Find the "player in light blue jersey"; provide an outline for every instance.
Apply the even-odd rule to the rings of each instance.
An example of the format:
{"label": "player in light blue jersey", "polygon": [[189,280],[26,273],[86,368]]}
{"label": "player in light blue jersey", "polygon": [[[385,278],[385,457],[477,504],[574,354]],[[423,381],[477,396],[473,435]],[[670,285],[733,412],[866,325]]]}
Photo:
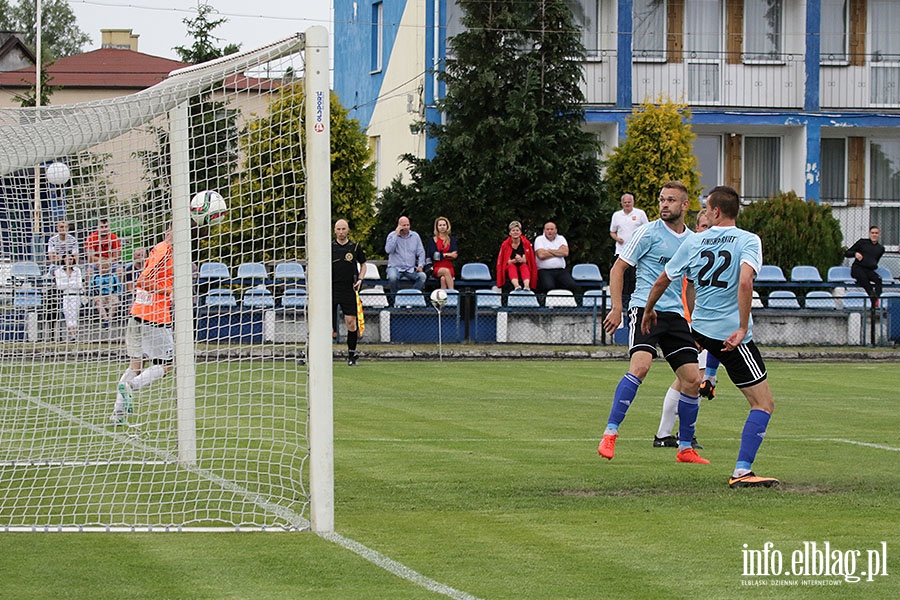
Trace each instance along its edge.
{"label": "player in light blue jersey", "polygon": [[761,244],[757,235],[735,227],[741,201],[736,191],[726,185],[713,188],[708,197],[707,206],[712,227],[681,246],[651,289],[642,320],[641,331],[652,331],[658,319],[655,307],[660,298],[664,297],[672,281],[680,281],[685,274],[693,283],[696,291],[693,318],[693,331],[695,339],[724,365],[730,377],[750,403],[750,412],[744,424],[736,467],[728,483],[732,487],[770,487],[780,484],[777,479],[757,476],[751,469],[765,434],[775,403],[768,383],[764,362],[752,338],[752,321],[750,313],[754,279],[762,264]]}
{"label": "player in light blue jersey", "polygon": [[685,227],[684,216],[689,204],[688,190],[682,182],[673,181],[664,185],[659,196],[660,218],[639,228],[620,254],[610,273],[610,288],[612,307],[603,322],[604,329],[611,334],[618,328],[622,320],[622,290],[625,271],[633,266],[636,270],[636,288],[631,297],[629,309],[629,330],[630,362],[629,369],[616,388],[606,428],[598,448],[600,456],[612,460],[619,428],[636,396],[638,388],[648,373],[659,347],[679,380],[681,393],[677,407],[680,416],[678,462],[709,464],[691,445],[699,404],[699,377],[697,348],[684,315],[680,281],[667,287],[661,295],[659,321],[652,330],[641,332],[640,327],[644,304],[653,285],[675,252],[692,233]]}

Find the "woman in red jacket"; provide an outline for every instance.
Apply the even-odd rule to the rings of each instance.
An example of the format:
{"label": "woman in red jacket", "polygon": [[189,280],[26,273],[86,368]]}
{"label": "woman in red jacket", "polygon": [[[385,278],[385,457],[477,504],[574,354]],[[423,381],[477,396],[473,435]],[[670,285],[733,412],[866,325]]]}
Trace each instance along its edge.
{"label": "woman in red jacket", "polygon": [[532,289],[532,282],[537,283],[537,269],[536,260],[532,245],[522,234],[521,224],[516,220],[509,223],[509,237],[501,244],[496,267],[496,282],[498,287],[502,288],[508,278],[514,289]]}

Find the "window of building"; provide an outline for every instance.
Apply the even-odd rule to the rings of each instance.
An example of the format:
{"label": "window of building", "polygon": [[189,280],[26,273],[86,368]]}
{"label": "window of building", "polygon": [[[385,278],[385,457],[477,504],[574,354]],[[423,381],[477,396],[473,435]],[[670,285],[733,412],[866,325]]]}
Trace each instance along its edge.
{"label": "window of building", "polygon": [[821,11],[820,62],[825,63],[846,63],[848,59],[848,44],[849,0],[821,0]]}
{"label": "window of building", "polygon": [[877,105],[895,105],[900,103],[900,37],[897,33],[897,25],[900,21],[900,4],[894,0],[869,0],[869,30],[871,70],[870,99],[871,103]]}
{"label": "window of building", "polygon": [[633,7],[633,61],[656,61],[665,60],[666,38],[666,0],[634,0]]}
{"label": "window of building", "polygon": [[780,191],[781,183],[781,139],[777,137],[757,137],[745,136],[743,152],[743,198],[752,201],[774,197]]}
{"label": "window of building", "polygon": [[698,161],[698,170],[700,171],[701,197],[705,198],[711,190],[723,181],[722,172],[722,137],[718,135],[698,135],[695,139],[693,145],[694,153]]}
{"label": "window of building", "polygon": [[820,201],[834,204],[843,203],[847,201],[847,190],[846,186],[847,176],[846,170],[847,166],[847,145],[845,138],[828,138],[821,140],[820,153]]}
{"label": "window of building", "polygon": [[721,0],[687,0],[685,6],[684,35],[688,66],[688,100],[693,103],[716,103],[720,101],[720,80],[722,53],[723,9]]}
{"label": "window of building", "polygon": [[567,3],[572,11],[575,25],[580,29],[582,42],[588,59],[600,56],[599,45],[598,14],[599,0],[567,0]]}
{"label": "window of building", "polygon": [[744,47],[745,61],[781,61],[783,23],[783,11],[782,0],[745,0],[744,29]]}
{"label": "window of building", "polygon": [[884,246],[896,248],[900,243],[900,140],[872,139],[870,143],[869,166],[870,194],[870,219],[869,223],[880,227],[882,236],[881,241]]}
{"label": "window of building", "polygon": [[383,21],[383,2],[378,2],[372,5],[372,19],[371,72],[381,72],[383,65],[383,36],[384,32]]}

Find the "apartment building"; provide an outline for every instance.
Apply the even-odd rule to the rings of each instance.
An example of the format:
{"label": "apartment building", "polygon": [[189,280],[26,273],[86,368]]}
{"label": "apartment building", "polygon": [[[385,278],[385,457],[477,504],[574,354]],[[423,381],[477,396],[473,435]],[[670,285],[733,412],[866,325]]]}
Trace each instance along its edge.
{"label": "apartment building", "polygon": [[[807,200],[830,203],[842,224],[847,244],[864,235],[870,222],[881,226],[883,243],[893,252],[900,251],[900,32],[900,2],[890,0],[569,0],[587,54],[584,64],[585,126],[612,148],[625,133],[625,119],[640,103],[664,97],[687,103],[691,109],[696,151],[705,190],[722,183],[733,185],[748,202],[791,189]],[[342,102],[367,130],[378,167],[378,186],[386,186],[402,169],[398,157],[404,153],[431,157],[436,144],[408,127],[418,119],[440,120],[434,101],[444,93],[436,76],[448,51],[447,38],[461,31],[459,8],[454,0],[334,0],[335,88]]]}

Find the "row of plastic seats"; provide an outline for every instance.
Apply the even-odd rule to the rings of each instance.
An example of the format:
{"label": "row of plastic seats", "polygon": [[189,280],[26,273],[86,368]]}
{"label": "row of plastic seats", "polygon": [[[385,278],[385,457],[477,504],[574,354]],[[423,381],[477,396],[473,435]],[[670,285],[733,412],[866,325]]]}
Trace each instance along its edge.
{"label": "row of plastic seats", "polygon": [[[460,270],[459,278],[464,281],[481,282],[489,282],[494,281],[489,268],[487,264],[479,262],[464,263]],[[592,263],[580,263],[572,266],[572,278],[579,282],[594,283],[599,283],[603,281],[602,275],[598,266]]]}
{"label": "row of plastic seats", "polygon": [[[256,262],[249,262],[239,264],[234,279],[241,282],[250,283],[263,283],[269,281],[269,274],[265,264]],[[224,262],[205,262],[200,265],[198,276],[201,282],[224,282],[232,280],[230,269]],[[302,264],[298,262],[286,262],[277,264],[274,271],[273,278],[276,283],[283,282],[294,282],[306,280],[305,270]]]}
{"label": "row of plastic seats", "polygon": [[[859,310],[871,307],[871,302],[867,293],[862,288],[848,288],[843,296],[837,297],[824,290],[815,290],[807,292],[804,299],[804,307],[808,309],[835,310],[839,308],[838,300],[840,300],[840,307],[846,310]],[[777,309],[800,309],[801,305],[795,293],[790,290],[773,290],[768,297],[768,308]],[[882,306],[886,307],[896,298],[900,298],[900,292],[887,292],[882,295]]]}
{"label": "row of plastic seats", "polygon": [[[550,290],[545,297],[545,308],[574,308],[578,306],[577,300],[570,290]],[[514,308],[540,308],[540,303],[536,294],[529,290],[516,290],[509,293],[507,297],[507,307]],[[502,294],[492,290],[476,290],[476,308],[483,309],[494,309],[502,307]],[[588,290],[582,298],[582,307],[603,306],[604,292],[600,290]]]}
{"label": "row of plastic seats", "polygon": [[[819,271],[815,266],[807,265],[799,265],[792,268],[790,274],[790,281],[794,283],[824,283]],[[781,268],[775,265],[763,265],[755,281],[769,283],[784,283],[788,282]],[[827,275],[827,282],[837,284],[851,284],[856,281],[852,276],[850,267],[840,266],[834,266],[829,268]],[[895,282],[892,275],[885,267],[878,267],[877,271],[887,285]]]}
{"label": "row of plastic seats", "polygon": [[[272,292],[264,288],[251,288],[245,291],[241,299],[240,306],[250,308],[274,308],[276,304],[276,298]],[[219,307],[230,308],[238,306],[238,302],[233,290],[225,288],[213,288],[205,296],[204,305],[208,307]],[[285,308],[304,308],[307,303],[307,294],[305,288],[289,288],[284,290],[283,294],[280,298],[280,307]]]}

